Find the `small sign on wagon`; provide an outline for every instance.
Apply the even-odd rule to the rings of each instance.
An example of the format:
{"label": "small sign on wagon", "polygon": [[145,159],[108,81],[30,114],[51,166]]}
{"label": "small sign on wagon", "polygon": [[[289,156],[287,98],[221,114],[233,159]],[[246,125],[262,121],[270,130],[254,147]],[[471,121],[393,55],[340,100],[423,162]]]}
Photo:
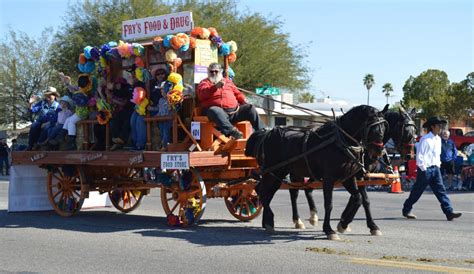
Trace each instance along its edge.
{"label": "small sign on wagon", "polygon": [[170,154],[166,153],[168,154],[161,154],[161,168],[164,169],[189,169],[189,154],[177,153]]}

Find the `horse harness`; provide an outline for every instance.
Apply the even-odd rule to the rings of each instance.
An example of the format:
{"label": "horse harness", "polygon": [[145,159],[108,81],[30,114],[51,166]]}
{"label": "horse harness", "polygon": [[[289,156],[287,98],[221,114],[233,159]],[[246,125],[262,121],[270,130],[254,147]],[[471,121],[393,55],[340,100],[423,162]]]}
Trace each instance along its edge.
{"label": "horse harness", "polygon": [[[343,180],[351,177],[362,169],[363,173],[367,173],[364,163],[364,149],[368,145],[367,140],[370,128],[383,123],[388,124],[384,118],[378,116],[376,120],[367,125],[364,134],[362,142],[359,142],[339,126],[339,120],[329,122],[332,126],[332,131],[322,136],[319,135],[316,129],[304,130],[304,128],[300,128],[305,134],[302,146],[302,153],[287,160],[279,163],[262,171],[261,175],[268,174],[280,180],[273,172],[288,164],[300,159],[300,158],[304,158],[310,178],[314,181],[317,177],[314,175],[309,162],[308,155],[321,149],[331,144],[335,143],[337,147],[343,151],[348,158],[358,165],[359,168],[352,174]],[[308,150],[307,145],[309,138],[312,134],[316,134],[320,139],[324,140],[321,144]],[[257,154],[262,151],[261,157],[264,162],[265,152],[263,148],[263,143],[271,131],[265,133],[264,137],[260,139],[255,148]],[[349,144],[346,139],[348,139],[358,145],[354,146]],[[361,130],[359,129],[356,134]]]}

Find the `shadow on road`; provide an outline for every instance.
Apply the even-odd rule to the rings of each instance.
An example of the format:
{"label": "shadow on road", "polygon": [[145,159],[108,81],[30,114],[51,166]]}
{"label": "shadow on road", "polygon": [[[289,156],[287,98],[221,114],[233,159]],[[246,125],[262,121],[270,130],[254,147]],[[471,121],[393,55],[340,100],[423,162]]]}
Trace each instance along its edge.
{"label": "shadow on road", "polygon": [[9,213],[5,210],[0,210],[0,229],[34,228],[36,229],[73,231],[89,233],[112,233],[129,232],[139,234],[145,237],[176,238],[204,246],[220,246],[262,244],[274,244],[274,240],[290,242],[299,240],[326,239],[323,231],[308,230],[300,231],[283,229],[273,234],[267,233],[253,222],[241,222],[236,220],[204,219],[197,226],[183,227],[168,227],[165,217],[130,214],[126,215],[121,213],[104,211],[83,211],[79,215],[67,218],[59,216],[54,211]]}

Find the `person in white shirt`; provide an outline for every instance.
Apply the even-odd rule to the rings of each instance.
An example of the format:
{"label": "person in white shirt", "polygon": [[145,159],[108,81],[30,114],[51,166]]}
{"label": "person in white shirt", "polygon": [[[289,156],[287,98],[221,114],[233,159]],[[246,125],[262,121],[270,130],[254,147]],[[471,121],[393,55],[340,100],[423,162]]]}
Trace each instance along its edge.
{"label": "person in white shirt", "polygon": [[409,219],[416,219],[416,216],[412,212],[412,206],[416,203],[423,193],[428,183],[441,205],[442,210],[446,216],[447,220],[450,221],[461,216],[461,213],[454,212],[443,182],[440,170],[441,160],[441,139],[439,135],[444,124],[448,123],[444,120],[442,120],[438,117],[430,117],[423,125],[423,127],[428,129],[429,133],[425,135],[421,138],[417,147],[416,157],[417,173],[417,177],[409,196],[403,206],[402,212],[403,216]]}

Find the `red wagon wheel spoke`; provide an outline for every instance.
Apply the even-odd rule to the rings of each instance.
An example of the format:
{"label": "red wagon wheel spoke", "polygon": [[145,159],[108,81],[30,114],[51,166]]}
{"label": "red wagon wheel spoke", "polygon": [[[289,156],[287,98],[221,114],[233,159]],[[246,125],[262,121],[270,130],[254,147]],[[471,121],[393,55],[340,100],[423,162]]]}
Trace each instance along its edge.
{"label": "red wagon wheel spoke", "polygon": [[[85,177],[81,167],[62,166],[60,167],[55,167],[50,171],[48,173],[48,177],[47,192],[50,203],[55,211],[62,216],[71,216],[78,212],[82,206],[85,197],[83,184],[84,184]],[[66,176],[63,170],[66,168],[74,171],[71,176]]]}
{"label": "red wagon wheel spoke", "polygon": [[124,213],[128,213],[134,210],[139,207],[141,201],[145,194],[145,191],[141,190],[138,190],[132,185],[129,184],[138,178],[139,178],[142,173],[142,168],[129,168],[123,169],[118,170],[118,179],[122,181],[124,180],[127,181],[115,189],[111,190],[108,194],[111,201],[115,208]]}
{"label": "red wagon wheel spoke", "polygon": [[231,214],[236,218],[242,221],[247,221],[251,220],[255,218],[260,214],[262,207],[258,197],[254,194],[254,190],[252,189],[252,185],[247,185],[248,188],[239,190],[230,195],[232,196],[225,197],[225,202],[226,206]]}
{"label": "red wagon wheel spoke", "polygon": [[[161,186],[161,199],[164,210],[168,217],[174,220],[169,224],[186,226],[196,223],[201,217],[206,205],[206,191],[204,183],[197,170],[193,169],[188,170],[177,170],[173,171],[173,181],[169,184]],[[179,183],[182,179],[185,180],[184,187]],[[187,183],[186,180],[190,180]]]}

